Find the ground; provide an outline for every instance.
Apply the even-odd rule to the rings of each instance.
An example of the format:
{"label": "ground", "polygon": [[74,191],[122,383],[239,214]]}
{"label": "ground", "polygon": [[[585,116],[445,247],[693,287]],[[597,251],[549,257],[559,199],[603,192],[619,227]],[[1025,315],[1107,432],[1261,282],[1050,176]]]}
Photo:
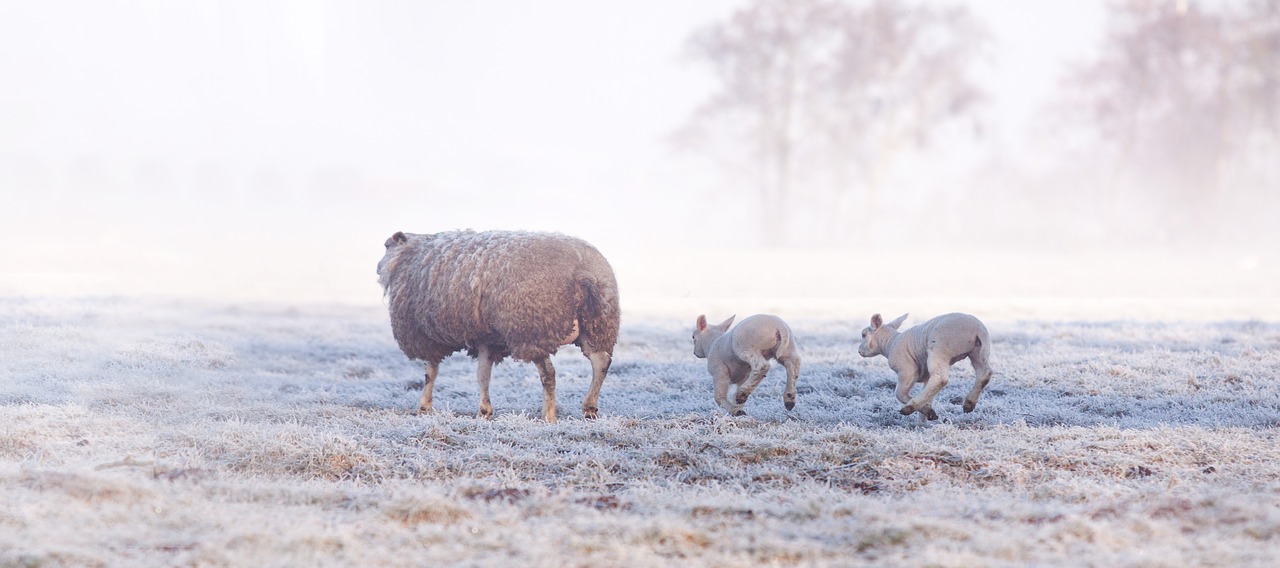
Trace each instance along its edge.
{"label": "ground", "polygon": [[580,406],[590,375],[589,364],[573,346],[556,355],[560,424],[540,421],[541,389],[533,366],[506,361],[494,370],[492,422],[474,418],[478,403],[473,361],[458,355],[442,364],[433,415],[416,415],[422,370],[397,350],[381,306],[284,307],[276,304],[7,297],[0,305],[0,565],[440,565],[760,565],[1268,565],[1280,552],[1280,325],[1261,321],[1097,321],[990,319],[995,379],[971,415],[958,405],[974,376],[964,361],[935,405],[942,419],[924,425],[900,414],[885,359],[862,359],[853,344],[864,322],[820,317],[790,318],[804,354],[797,408],[788,413],[781,404],[785,373],[777,366],[748,403],[746,418],[728,418],[715,406],[704,362],[691,357],[690,321],[653,316],[626,319],[596,421],[582,420]]}

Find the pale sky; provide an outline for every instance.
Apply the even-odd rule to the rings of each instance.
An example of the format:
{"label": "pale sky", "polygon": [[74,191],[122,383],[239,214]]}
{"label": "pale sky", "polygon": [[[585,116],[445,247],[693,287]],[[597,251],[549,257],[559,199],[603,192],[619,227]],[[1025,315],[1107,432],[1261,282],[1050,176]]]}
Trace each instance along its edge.
{"label": "pale sky", "polygon": [[[666,140],[713,87],[708,71],[680,58],[682,43],[694,29],[728,15],[741,2],[657,0],[623,3],[580,0],[443,2],[173,1],[4,2],[0,8],[0,156],[0,241],[0,272],[32,274],[78,267],[81,271],[150,270],[185,256],[240,258],[240,251],[279,246],[374,252],[394,229],[421,232],[468,227],[558,230],[608,246],[680,246],[692,242],[731,246],[742,209],[717,190],[718,176],[706,163],[678,154]],[[982,74],[992,97],[994,147],[1016,154],[1025,122],[1053,93],[1062,63],[1085,56],[1101,37],[1102,2],[1018,2],[971,0],[967,3],[994,35],[994,58]]]}

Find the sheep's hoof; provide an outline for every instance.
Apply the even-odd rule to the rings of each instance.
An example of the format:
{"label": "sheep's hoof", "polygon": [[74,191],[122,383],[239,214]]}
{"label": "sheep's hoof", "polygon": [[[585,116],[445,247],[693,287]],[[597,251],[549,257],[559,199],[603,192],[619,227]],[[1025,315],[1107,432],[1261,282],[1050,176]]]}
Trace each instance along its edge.
{"label": "sheep's hoof", "polygon": [[597,418],[598,408],[594,407],[583,407],[583,415],[584,419],[593,420]]}
{"label": "sheep's hoof", "polygon": [[738,392],[735,397],[735,402],[740,405],[745,404],[748,398],[748,394],[744,392]]}
{"label": "sheep's hoof", "polygon": [[488,420],[492,420],[492,409],[481,409],[478,413],[477,417]]}
{"label": "sheep's hoof", "polygon": [[746,416],[746,412],[743,410],[739,409],[739,410],[733,412],[731,415],[735,417]]}
{"label": "sheep's hoof", "polygon": [[916,411],[915,406],[908,404],[900,410],[900,414],[906,416],[910,415]]}
{"label": "sheep's hoof", "polygon": [[429,415],[433,413],[432,407],[422,407],[420,406],[417,411],[417,415]]}
{"label": "sheep's hoof", "polygon": [[793,400],[789,401],[784,401],[784,405],[787,410],[792,410],[795,406],[796,402]]}
{"label": "sheep's hoof", "polygon": [[931,407],[927,408],[923,411],[927,419],[931,421],[936,420],[940,417],[938,415]]}
{"label": "sheep's hoof", "polygon": [[976,406],[976,402],[965,401],[963,407],[963,412],[968,413],[973,412]]}

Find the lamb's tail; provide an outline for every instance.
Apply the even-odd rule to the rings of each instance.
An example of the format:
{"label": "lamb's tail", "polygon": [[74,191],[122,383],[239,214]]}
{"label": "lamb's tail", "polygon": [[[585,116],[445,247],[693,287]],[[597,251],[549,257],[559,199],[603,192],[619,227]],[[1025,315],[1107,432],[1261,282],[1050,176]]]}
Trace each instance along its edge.
{"label": "lamb's tail", "polygon": [[794,345],[793,333],[788,333],[784,334],[781,329],[775,331],[776,337],[778,342],[777,344],[776,353],[783,354],[792,353],[794,350]]}

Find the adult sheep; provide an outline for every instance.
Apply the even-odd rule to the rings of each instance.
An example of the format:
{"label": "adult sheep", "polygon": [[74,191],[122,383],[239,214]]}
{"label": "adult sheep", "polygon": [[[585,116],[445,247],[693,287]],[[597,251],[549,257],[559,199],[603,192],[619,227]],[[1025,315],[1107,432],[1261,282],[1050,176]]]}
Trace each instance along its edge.
{"label": "adult sheep", "polygon": [[621,321],[616,280],[610,264],[593,246],[579,239],[559,234],[505,231],[476,232],[470,230],[423,234],[394,233],[385,243],[386,253],[378,265],[379,280],[388,302],[393,335],[407,357],[425,362],[426,372],[419,412],[432,411],[432,392],[440,361],[463,348],[478,361],[477,375],[480,393],[479,417],[492,418],[489,389],[492,365],[508,357],[535,364],[544,387],[543,418],[556,423],[555,372],[549,357],[562,345],[576,344],[591,362],[593,377],[582,406],[584,418],[595,418],[598,411],[598,395],[610,364]]}

